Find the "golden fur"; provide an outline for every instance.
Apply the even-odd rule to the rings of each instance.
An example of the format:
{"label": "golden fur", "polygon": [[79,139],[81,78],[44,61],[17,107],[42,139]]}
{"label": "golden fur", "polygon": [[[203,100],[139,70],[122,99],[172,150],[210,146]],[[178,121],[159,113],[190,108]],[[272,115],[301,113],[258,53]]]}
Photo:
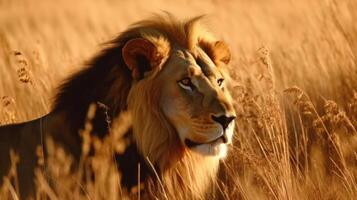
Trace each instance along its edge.
{"label": "golden fur", "polygon": [[[234,115],[234,111],[228,91],[229,79],[224,71],[224,66],[229,63],[230,55],[228,48],[224,43],[214,39],[199,22],[202,17],[198,17],[185,21],[180,21],[169,14],[138,22],[121,34],[109,44],[109,47],[89,62],[88,67],[70,77],[60,88],[55,100],[52,112],[41,119],[30,123],[38,123],[42,120],[45,137],[51,137],[63,146],[78,162],[80,154],[81,139],[77,131],[83,127],[87,109],[91,103],[101,102],[108,106],[110,118],[115,118],[123,111],[130,111],[133,123],[132,132],[133,142],[138,151],[136,156],[140,157],[150,170],[156,171],[145,180],[148,198],[159,197],[160,200],[166,196],[170,199],[198,199],[205,198],[205,192],[215,180],[220,158],[216,152],[226,151],[226,144],[231,140],[233,129],[232,123],[228,126],[229,132],[225,139],[215,138],[218,130],[226,134],[217,122],[211,120],[213,115]],[[179,87],[173,77],[187,71],[192,80],[200,84],[196,85],[197,95],[191,100],[191,93]],[[101,137],[108,134],[106,116],[98,110],[93,121],[93,134]],[[9,130],[30,135],[39,130],[23,130],[24,125],[16,125],[11,127],[0,128],[0,134],[10,134]],[[191,124],[190,128],[201,131],[210,128],[211,133],[200,135],[193,131],[183,136],[179,129],[186,124]],[[184,145],[186,138],[182,137],[186,137],[199,143],[200,150],[194,151]],[[226,78],[226,83],[222,86],[216,83],[216,78]],[[215,155],[205,155],[198,152],[206,152],[208,147],[208,152]],[[123,161],[118,167],[129,164]],[[175,99],[174,94],[179,100],[171,102],[170,99]],[[178,111],[176,107],[183,108]],[[213,138],[216,142],[211,144]],[[155,173],[159,176],[159,181]]]}

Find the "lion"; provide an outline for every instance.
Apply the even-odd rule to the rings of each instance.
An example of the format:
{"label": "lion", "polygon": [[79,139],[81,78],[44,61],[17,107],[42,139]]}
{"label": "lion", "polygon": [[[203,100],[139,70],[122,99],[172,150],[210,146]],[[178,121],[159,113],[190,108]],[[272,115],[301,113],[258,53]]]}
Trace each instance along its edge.
{"label": "lion", "polygon": [[[83,126],[90,103],[101,102],[108,107],[108,115],[114,119],[124,112],[129,112],[132,119],[132,127],[125,136],[133,142],[122,155],[116,155],[119,170],[122,174],[122,186],[129,188],[137,184],[137,175],[138,163],[142,166],[142,171],[148,194],[148,198],[161,197],[172,199],[202,199],[215,181],[220,162],[226,155],[233,136],[236,116],[230,93],[230,78],[227,71],[231,56],[228,46],[222,41],[215,39],[202,24],[201,16],[181,21],[170,14],[153,17],[134,24],[109,43],[107,47],[89,62],[86,67],[68,78],[59,88],[50,113],[44,117],[25,123],[4,126],[0,128],[0,176],[6,174],[10,164],[9,149],[14,149],[20,156],[18,167],[21,196],[33,195],[33,170],[36,166],[35,148],[40,144],[45,149],[46,138],[51,138],[65,149],[78,163],[81,153],[81,138],[78,132]],[[108,134],[106,115],[98,110],[93,121],[93,134],[99,137],[103,137]]]}

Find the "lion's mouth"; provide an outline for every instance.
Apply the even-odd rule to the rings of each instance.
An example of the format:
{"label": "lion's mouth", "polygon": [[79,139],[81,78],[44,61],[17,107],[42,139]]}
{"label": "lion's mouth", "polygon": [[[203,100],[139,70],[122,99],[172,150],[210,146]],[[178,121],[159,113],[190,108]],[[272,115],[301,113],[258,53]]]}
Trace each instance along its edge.
{"label": "lion's mouth", "polygon": [[200,145],[207,144],[212,144],[216,143],[220,140],[222,140],[223,143],[227,143],[228,142],[228,138],[227,138],[226,134],[223,134],[223,135],[211,141],[204,143],[199,143],[191,140],[187,138],[185,140],[185,144],[188,148],[192,148]]}

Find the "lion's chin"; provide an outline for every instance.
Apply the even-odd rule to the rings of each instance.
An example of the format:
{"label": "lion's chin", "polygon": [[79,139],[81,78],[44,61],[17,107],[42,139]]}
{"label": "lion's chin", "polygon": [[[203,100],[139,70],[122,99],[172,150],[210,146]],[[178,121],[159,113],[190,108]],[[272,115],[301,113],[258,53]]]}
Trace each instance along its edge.
{"label": "lion's chin", "polygon": [[215,157],[222,158],[226,157],[227,153],[227,144],[224,144],[222,140],[220,138],[219,140],[209,143],[197,145],[193,147],[189,148],[190,150],[200,154],[204,156],[213,156]]}

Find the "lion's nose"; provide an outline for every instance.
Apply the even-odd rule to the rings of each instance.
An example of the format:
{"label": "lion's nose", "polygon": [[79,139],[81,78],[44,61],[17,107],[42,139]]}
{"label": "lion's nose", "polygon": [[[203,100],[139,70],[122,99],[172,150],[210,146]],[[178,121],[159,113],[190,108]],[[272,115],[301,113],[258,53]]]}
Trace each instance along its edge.
{"label": "lion's nose", "polygon": [[236,117],[237,116],[230,116],[222,115],[217,117],[217,116],[212,115],[212,119],[222,125],[224,131],[228,126]]}

